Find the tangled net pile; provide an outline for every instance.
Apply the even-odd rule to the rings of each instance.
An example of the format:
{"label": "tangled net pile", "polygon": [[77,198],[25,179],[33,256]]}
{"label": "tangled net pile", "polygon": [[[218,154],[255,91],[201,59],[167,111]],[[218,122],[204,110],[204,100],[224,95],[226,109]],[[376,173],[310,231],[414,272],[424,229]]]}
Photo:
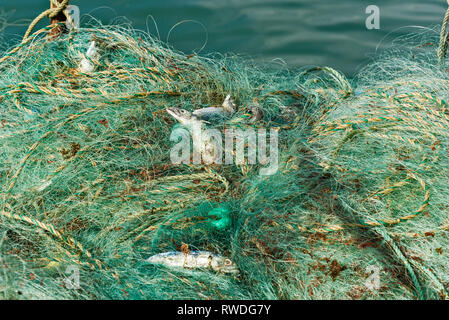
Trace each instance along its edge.
{"label": "tangled net pile", "polygon": [[[237,57],[182,55],[150,36],[127,27],[100,26],[75,30],[50,41],[46,36],[50,28],[42,29],[0,58],[0,297],[8,299],[434,299],[446,298],[449,283],[448,254],[449,134],[448,71],[438,65],[434,47],[421,45],[429,42],[429,36],[406,39],[408,48],[381,58],[361,71],[351,85],[342,75],[330,68],[317,68],[298,73],[263,69]],[[175,106],[191,110],[220,104],[230,92],[240,108],[226,127],[279,129],[279,170],[272,176],[259,176],[259,165],[173,165],[170,160],[170,132],[176,124],[164,109]],[[241,271],[238,276],[197,269],[179,269],[149,264],[144,260],[155,253],[203,249],[231,258]],[[96,40],[101,56],[93,74],[80,73],[78,66],[91,40]],[[68,288],[63,280],[73,265],[80,269],[80,289]],[[264,119],[258,122],[248,121],[248,109],[256,101],[264,111]],[[380,285],[374,289],[369,283],[373,266],[379,270]],[[219,224],[213,212],[225,213],[230,221]]]}

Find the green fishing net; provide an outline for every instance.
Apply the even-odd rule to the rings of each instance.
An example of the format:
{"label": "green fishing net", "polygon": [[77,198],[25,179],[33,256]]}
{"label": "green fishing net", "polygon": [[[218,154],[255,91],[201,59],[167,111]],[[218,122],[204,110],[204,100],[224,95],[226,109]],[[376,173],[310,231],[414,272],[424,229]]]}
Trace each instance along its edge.
{"label": "green fishing net", "polygon": [[[384,299],[446,298],[447,283],[446,237],[448,134],[449,117],[445,100],[449,91],[447,71],[437,65],[434,47],[420,45],[429,39],[407,38],[408,49],[381,57],[361,71],[351,84],[338,72],[326,67],[295,71],[268,69],[234,56],[213,55],[203,56],[181,54],[149,35],[125,26],[95,26],[75,30],[51,40],[47,37],[50,27],[37,31],[28,40],[4,53],[0,59],[0,297],[7,299]],[[212,126],[221,130],[228,128],[278,130],[279,168],[273,175],[259,175],[262,165],[174,164],[170,161],[171,131],[179,125],[164,109],[176,106],[190,111],[221,104],[229,93],[239,106],[232,118]],[[240,268],[237,276],[206,269],[174,268],[146,263],[148,256],[171,251],[208,251],[231,259]],[[79,66],[92,40],[97,44],[99,56],[93,73],[80,73]],[[256,104],[264,111],[263,120],[251,121],[251,107]],[[67,280],[77,269],[80,287],[72,288]],[[372,277],[377,275],[380,283],[373,287]]]}

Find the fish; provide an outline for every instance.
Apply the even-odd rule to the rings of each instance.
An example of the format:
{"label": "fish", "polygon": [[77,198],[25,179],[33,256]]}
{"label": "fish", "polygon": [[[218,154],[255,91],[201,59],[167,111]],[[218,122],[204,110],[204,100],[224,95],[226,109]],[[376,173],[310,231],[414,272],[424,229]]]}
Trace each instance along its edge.
{"label": "fish", "polygon": [[231,97],[232,96],[228,94],[224,101],[222,105],[222,107],[227,113],[232,114],[234,113],[237,107],[234,101]]}
{"label": "fish", "polygon": [[264,113],[262,109],[257,105],[254,105],[250,107],[250,112],[251,110],[252,117],[250,120],[251,123],[254,123],[264,119]]}
{"label": "fish", "polygon": [[83,73],[90,73],[94,71],[95,71],[95,66],[92,60],[97,60],[98,58],[98,50],[96,46],[96,42],[92,40],[84,58],[81,60],[80,65],[80,71]]}
{"label": "fish", "polygon": [[196,116],[187,110],[175,107],[168,107],[170,108],[166,108],[167,113],[177,120],[180,123],[186,127],[190,129],[192,129],[196,126],[202,127],[200,126],[202,126],[204,122]]}
{"label": "fish", "polygon": [[176,252],[169,252],[157,254],[150,257],[146,260],[149,264],[160,265],[173,268],[196,269],[210,269],[216,272],[228,274],[237,275],[240,273],[236,264],[229,259],[207,251],[192,251],[189,253],[180,252],[174,251]]}
{"label": "fish", "polygon": [[184,109],[174,107],[170,107],[166,109],[167,113],[174,117],[177,121],[188,129],[192,136],[194,150],[197,154],[201,155],[201,159],[207,164],[212,164],[219,160],[221,153],[221,145],[217,144],[211,135],[209,130],[205,127],[206,121],[201,120],[190,112]]}
{"label": "fish", "polygon": [[227,95],[226,99],[224,101],[221,106],[209,107],[196,110],[191,114],[201,120],[209,121],[219,119],[217,120],[222,120],[231,117],[235,112],[237,107],[231,97],[231,95]]}
{"label": "fish", "polygon": [[202,120],[208,121],[221,120],[222,120],[228,117],[228,115],[223,108],[219,107],[206,107],[208,108],[197,109],[191,114]]}
{"label": "fish", "polygon": [[291,105],[289,106],[280,106],[281,111],[281,115],[284,120],[288,122],[291,122],[295,120],[295,118],[299,116],[300,114],[299,109],[299,105]]}

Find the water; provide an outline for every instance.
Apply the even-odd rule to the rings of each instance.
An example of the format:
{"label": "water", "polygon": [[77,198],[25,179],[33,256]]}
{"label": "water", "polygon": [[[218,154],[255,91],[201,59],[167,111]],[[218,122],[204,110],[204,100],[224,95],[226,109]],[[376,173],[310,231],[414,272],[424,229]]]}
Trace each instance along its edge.
{"label": "water", "polygon": [[[149,0],[139,1],[123,0],[74,0],[70,3],[79,6],[83,15],[82,23],[88,20],[87,13],[107,24],[120,16],[126,16],[136,28],[147,30],[154,34],[159,34],[161,39],[169,41],[174,47],[187,53],[199,51],[204,45],[203,53],[216,51],[224,53],[231,52],[249,56],[262,63],[285,63],[290,67],[300,67],[308,65],[329,65],[351,75],[359,68],[369,61],[379,43],[381,47],[388,44],[397,36],[417,30],[408,26],[434,26],[441,23],[447,4],[445,0],[337,0]],[[24,19],[32,19],[49,6],[49,0],[0,0],[0,8],[10,13],[8,20],[12,24],[4,30],[5,41],[16,41],[26,30]],[[365,12],[366,6],[376,4],[380,9],[380,30],[367,30],[365,20],[368,16]],[[170,32],[173,26],[185,20],[191,21],[180,24]],[[150,16],[157,22],[157,30]]]}

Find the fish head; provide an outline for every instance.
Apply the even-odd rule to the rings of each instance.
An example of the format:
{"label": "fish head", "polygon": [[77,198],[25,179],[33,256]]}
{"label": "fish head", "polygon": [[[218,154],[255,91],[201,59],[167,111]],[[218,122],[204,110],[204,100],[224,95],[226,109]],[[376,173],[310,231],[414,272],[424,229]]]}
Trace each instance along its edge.
{"label": "fish head", "polygon": [[258,106],[253,105],[253,106],[250,107],[251,113],[253,116],[251,120],[253,122],[261,120],[264,118],[264,113],[262,109]]}
{"label": "fish head", "polygon": [[179,122],[182,124],[186,124],[192,120],[193,120],[194,117],[193,117],[191,112],[187,111],[187,110],[174,107],[170,107],[166,109],[167,113],[169,114]]}
{"label": "fish head", "polygon": [[230,113],[234,113],[236,109],[236,106],[234,101],[232,100],[231,95],[227,95],[227,96],[224,101],[222,105],[223,109],[227,111],[226,112]]}
{"label": "fish head", "polygon": [[236,264],[231,260],[228,258],[223,257],[219,256],[213,256],[211,265],[214,270],[219,272],[237,275],[240,273],[238,268]]}

